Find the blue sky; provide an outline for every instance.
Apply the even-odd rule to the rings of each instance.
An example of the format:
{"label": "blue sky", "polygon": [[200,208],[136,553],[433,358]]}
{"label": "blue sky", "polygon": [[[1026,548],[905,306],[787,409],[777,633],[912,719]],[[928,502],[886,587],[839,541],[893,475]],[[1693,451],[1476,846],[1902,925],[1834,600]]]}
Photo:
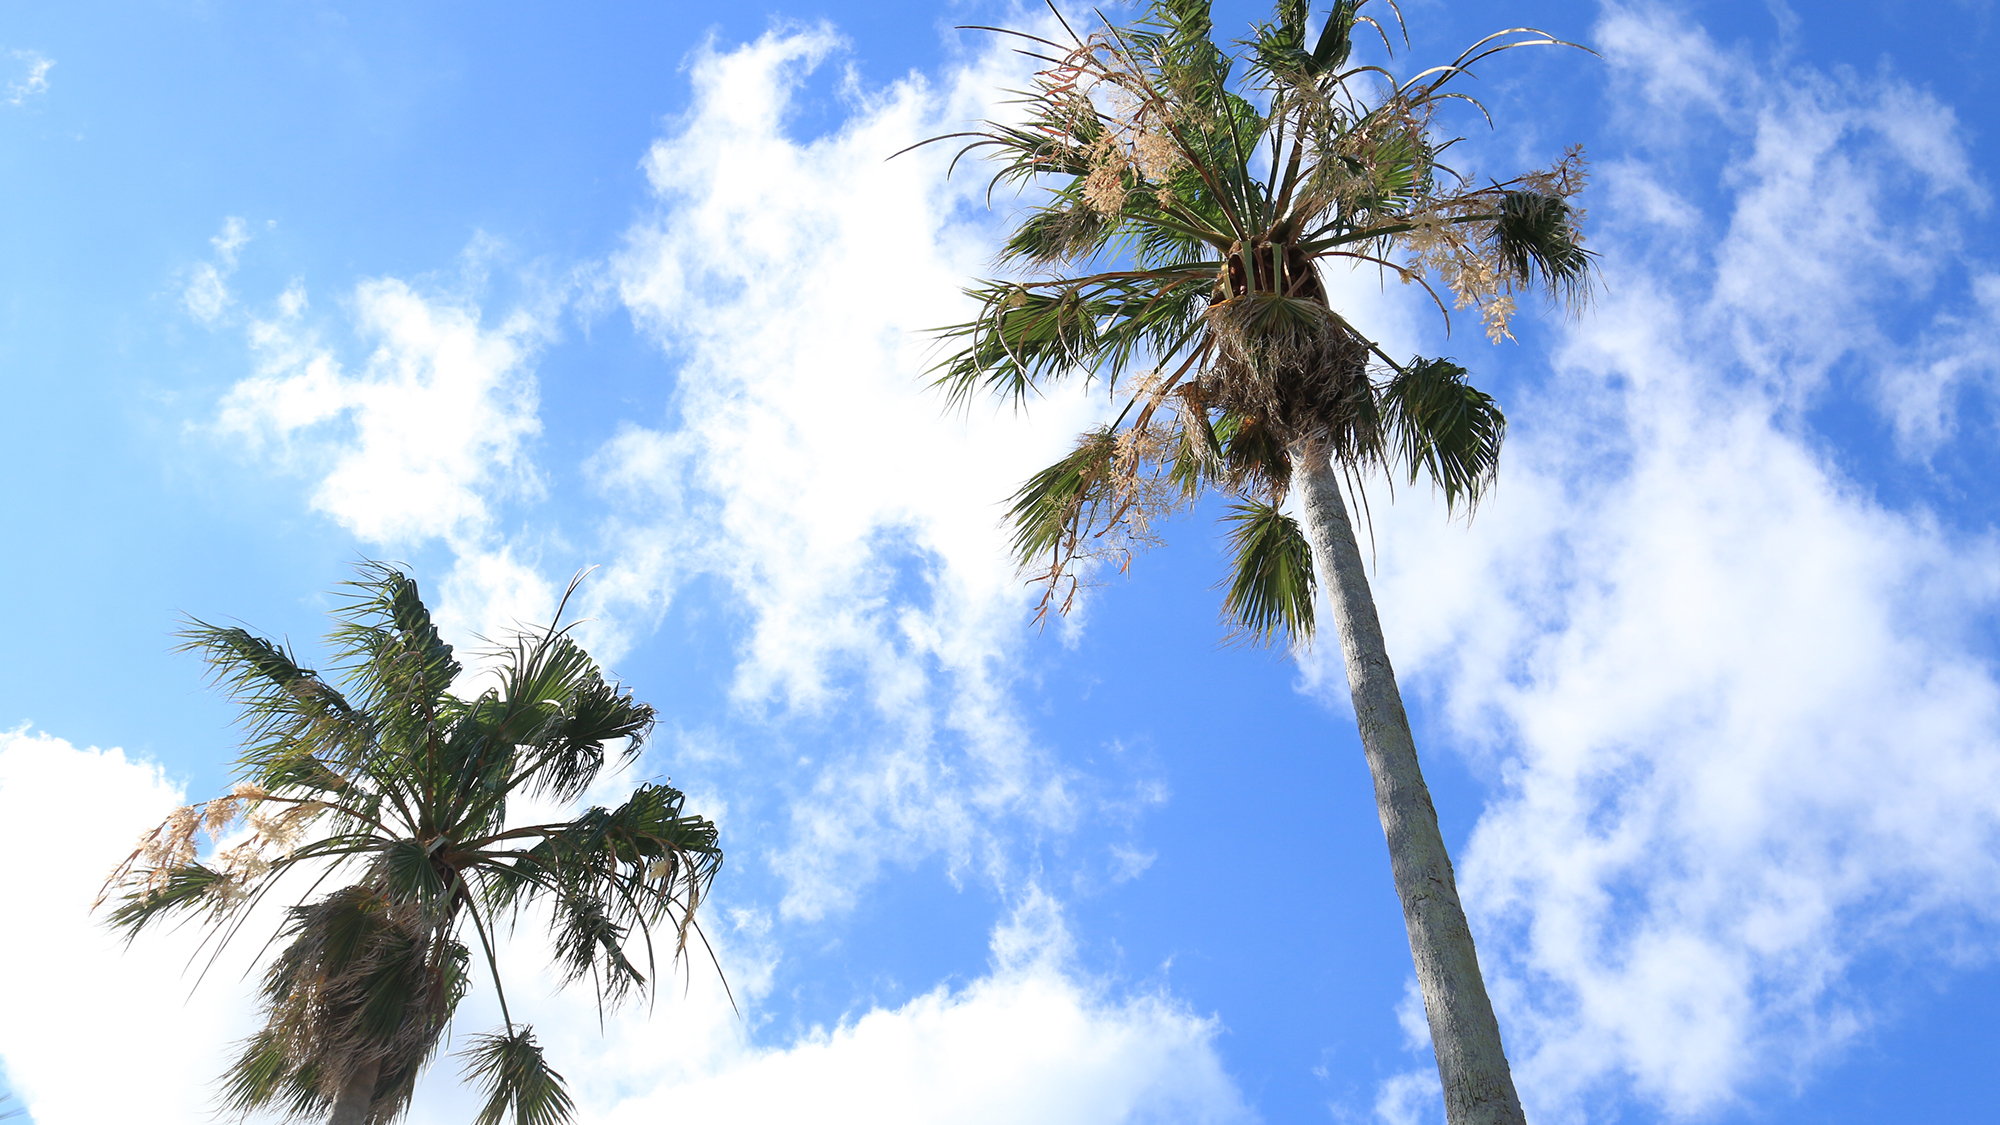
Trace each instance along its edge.
{"label": "blue sky", "polygon": [[[523,990],[588,1119],[1161,1122],[1441,1121],[1381,840],[1332,645],[1293,658],[1218,644],[1218,532],[1200,511],[1045,633],[1004,556],[999,501],[1107,408],[1080,392],[952,417],[921,389],[925,328],[962,315],[955,284],[985,267],[1009,206],[906,144],[984,116],[1018,62],[952,24],[1041,19],[994,4],[750,6],[163,3],[0,6],[0,360],[9,642],[0,646],[0,826],[8,855],[0,1029],[4,1080],[42,1124],[199,1116],[225,1048],[252,1020],[244,963],[191,990],[180,936],[120,951],[83,913],[103,874],[164,811],[227,786],[232,714],[169,638],[182,614],[239,619],[311,651],[333,588],[363,556],[406,561],[459,639],[546,615],[563,581],[587,566],[588,642],[664,719],[634,777],[670,776],[722,825],[729,856],[710,920],[744,1016],[699,968],[656,1007],[598,1023],[585,998]],[[1428,65],[1503,23],[1534,23],[1600,52],[1514,52],[1480,76],[1498,131],[1461,121],[1477,169],[1502,176],[1584,143],[1597,173],[1586,200],[1606,285],[1585,318],[1523,317],[1515,344],[1444,333],[1410,291],[1335,277],[1338,299],[1395,350],[1459,356],[1512,421],[1499,492],[1470,527],[1419,491],[1376,496],[1377,596],[1525,1099],[1539,1122],[1974,1120],[1993,1103],[2000,1043],[2000,704],[1994,383],[2000,372],[1991,6],[1447,4],[1406,3],[1414,46],[1396,65]],[[450,1063],[434,1068],[412,1120],[466,1117]],[[1232,34],[1262,11],[1225,3],[1217,24]],[[460,1029],[483,1030],[490,1001],[475,992]]]}

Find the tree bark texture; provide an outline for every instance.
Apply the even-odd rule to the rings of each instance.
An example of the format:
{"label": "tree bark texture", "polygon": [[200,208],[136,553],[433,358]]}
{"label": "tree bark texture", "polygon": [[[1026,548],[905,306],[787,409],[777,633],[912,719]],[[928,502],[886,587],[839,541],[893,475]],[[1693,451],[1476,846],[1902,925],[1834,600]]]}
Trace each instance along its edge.
{"label": "tree bark texture", "polygon": [[369,1060],[357,1066],[347,1077],[334,1101],[328,1125],[365,1125],[379,1075],[380,1060]]}
{"label": "tree bark texture", "polygon": [[1524,1125],[1524,1118],[1458,893],[1430,794],[1422,776],[1406,714],[1386,649],[1361,554],[1341,492],[1338,474],[1322,452],[1294,456],[1295,481],[1301,486],[1307,532],[1335,616],[1364,753],[1373,779],[1382,825],[1432,1037],[1449,1125]]}

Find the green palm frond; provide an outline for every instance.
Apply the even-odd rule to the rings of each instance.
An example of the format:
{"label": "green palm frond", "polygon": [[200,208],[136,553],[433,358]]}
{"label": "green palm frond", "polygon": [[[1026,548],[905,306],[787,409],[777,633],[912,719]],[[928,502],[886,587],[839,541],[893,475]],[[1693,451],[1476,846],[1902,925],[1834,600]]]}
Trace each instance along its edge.
{"label": "green palm frond", "polygon": [[323,1118],[331,1108],[332,1100],[322,1089],[317,1065],[297,1066],[276,1033],[266,1028],[242,1043],[236,1060],[223,1077],[218,1106],[223,1113],[243,1117],[267,1107],[291,1119]]}
{"label": "green palm frond", "polygon": [[1015,494],[1005,520],[1013,527],[1012,547],[1019,565],[1030,566],[1043,555],[1056,556],[1089,531],[1089,511],[1097,506],[1104,486],[1114,472],[1115,442],[1108,428],[1086,433],[1068,456],[1032,476]]}
{"label": "green palm frond", "polygon": [[336,612],[341,622],[329,636],[350,680],[359,690],[356,704],[374,714],[382,724],[408,739],[424,729],[462,670],[450,646],[442,640],[413,580],[384,564],[369,562],[360,565],[361,578],[345,583],[344,604]]}
{"label": "green palm frond", "polygon": [[581,895],[563,899],[557,907],[554,929],[555,962],[566,984],[573,984],[587,976],[597,979],[602,997],[614,1002],[630,994],[631,990],[645,984],[645,976],[626,956],[624,942],[627,930],[613,920],[602,902]]}
{"label": "green palm frond", "polygon": [[1231,527],[1229,535],[1233,563],[1223,610],[1234,627],[1254,643],[1272,643],[1282,631],[1295,643],[1306,643],[1313,635],[1316,582],[1310,545],[1297,522],[1270,503],[1251,502],[1233,505],[1223,518]]}
{"label": "green palm frond", "polygon": [[1540,281],[1550,297],[1573,309],[1588,300],[1595,254],[1583,246],[1569,203],[1559,196],[1529,191],[1511,191],[1502,195],[1495,237],[1498,252],[1512,278],[1524,286]]}
{"label": "green palm frond", "polygon": [[198,652],[208,661],[213,679],[241,706],[241,721],[249,736],[238,764],[254,782],[270,787],[298,786],[338,791],[345,783],[339,770],[367,756],[375,742],[375,729],[370,717],[350,704],[344,695],[310,669],[303,668],[285,648],[239,627],[220,627],[192,618],[179,633],[178,651]]}
{"label": "green palm frond", "polygon": [[636,759],[655,720],[654,710],[607,680],[586,653],[568,637],[556,637],[523,654],[509,668],[504,694],[509,710],[498,737],[535,748],[533,754],[517,768],[532,793],[572,801],[588,788],[605,764],[606,746],[617,743],[620,764]]}
{"label": "green palm frond", "polygon": [[1047,381],[1104,374],[1113,384],[1138,355],[1180,351],[1198,332],[1197,306],[1212,285],[1212,267],[1200,260],[1089,276],[1051,285],[1024,285],[997,281],[966,292],[982,304],[976,319],[938,330],[940,341],[963,343],[934,368],[934,382],[955,406],[966,404],[979,393],[996,394],[1022,406]]}
{"label": "green palm frond", "polygon": [[179,913],[214,912],[221,906],[214,892],[228,880],[225,875],[199,863],[190,863],[162,871],[157,885],[133,889],[121,897],[120,904],[110,912],[107,920],[112,927],[125,933],[128,941],[152,922]]}
{"label": "green palm frond", "polygon": [[1425,475],[1444,493],[1449,510],[1463,499],[1469,508],[1475,507],[1496,475],[1506,422],[1495,400],[1465,382],[1466,369],[1448,360],[1417,358],[1395,375],[1379,392],[1384,424],[1397,468],[1406,473],[1411,484]]}
{"label": "green palm frond", "polygon": [[558,1125],[571,1119],[574,1107],[561,1075],[549,1066],[529,1027],[524,1026],[503,1034],[474,1035],[472,1045],[463,1053],[465,1078],[480,1082],[488,1095],[474,1125]]}

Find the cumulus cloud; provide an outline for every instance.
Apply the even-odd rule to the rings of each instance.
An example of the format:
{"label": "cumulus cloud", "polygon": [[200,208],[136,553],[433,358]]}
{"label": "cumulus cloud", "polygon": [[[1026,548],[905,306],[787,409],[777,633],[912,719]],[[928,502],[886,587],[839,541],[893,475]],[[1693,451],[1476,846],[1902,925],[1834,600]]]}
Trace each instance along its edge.
{"label": "cumulus cloud", "polygon": [[[253,446],[316,478],[311,504],[360,538],[385,549],[443,539],[458,558],[446,580],[442,617],[455,631],[493,633],[545,613],[554,602],[551,586],[502,534],[497,508],[506,502],[539,498],[543,484],[531,448],[541,429],[533,361],[554,330],[551,303],[526,306],[490,323],[469,297],[425,292],[398,278],[361,282],[347,303],[352,333],[372,349],[351,369],[308,318],[309,303],[303,287],[295,284],[249,330],[258,368],[225,396],[217,423],[221,432],[250,439]],[[234,246],[218,241],[218,252],[233,255]]]}
{"label": "cumulus cloud", "polygon": [[[222,404],[222,428],[253,438],[308,439],[305,454],[329,461],[312,503],[364,539],[379,543],[476,536],[492,526],[492,495],[533,491],[538,486],[524,446],[540,429],[529,361],[543,326],[524,314],[488,329],[475,307],[428,298],[398,279],[362,283],[353,294],[355,328],[376,346],[359,371],[351,373],[301,322],[308,302],[296,287],[281,301],[276,317],[257,323],[252,336],[261,358],[257,374],[235,386]],[[346,422],[346,432],[320,443],[310,442],[334,422]]]}
{"label": "cumulus cloud", "polygon": [[[1630,1089],[1674,1115],[1717,1109],[1757,1080],[1806,1070],[1870,1026],[1876,1000],[1854,966],[1880,949],[1945,964],[1992,956],[2000,914],[2000,683],[1968,620],[1990,620],[2000,586],[1991,533],[1953,533],[1922,509],[1891,509],[1828,457],[1807,416],[1850,362],[1876,372],[1885,421],[1932,443],[1952,434],[1950,389],[1990,366],[1990,342],[1969,316],[1913,341],[1906,325],[1941,286],[1963,223],[1985,205],[1950,110],[1898,80],[1745,65],[1677,16],[1613,7],[1599,30],[1619,86],[1653,147],[1610,167],[1599,243],[1606,253],[1608,297],[1565,337],[1552,378],[1509,410],[1516,421],[1500,491],[1469,532],[1416,503],[1375,510],[1383,531],[1379,590],[1399,665],[1501,783],[1462,858],[1461,873],[1526,1096],[1543,1120],[1597,1120],[1587,1107],[1608,1089]],[[1689,182],[1695,149],[1736,152],[1713,183]],[[1382,1117],[1409,1120],[1414,1078],[1382,1088]],[[1723,219],[1695,219],[1686,195],[1723,189]],[[1990,282],[1976,281],[1963,306],[1988,301]]]}
{"label": "cumulus cloud", "polygon": [[846,91],[851,114],[835,133],[803,141],[788,133],[788,116],[806,78],[841,48],[828,28],[788,28],[733,51],[702,50],[691,63],[694,105],[645,160],[659,210],[632,230],[615,270],[626,306],[678,363],[677,426],[628,428],[597,455],[595,477],[622,510],[664,515],[618,521],[610,535],[635,547],[607,567],[598,591],[630,621],[661,612],[674,589],[697,575],[720,579],[748,623],[734,688],[741,704],[808,716],[856,704],[882,721],[863,745],[831,755],[795,804],[794,842],[778,862],[793,884],[785,909],[805,918],[848,905],[878,863],[944,850],[956,868],[993,863],[991,826],[1001,819],[1057,830],[1075,816],[1075,799],[1061,771],[1031,742],[1008,691],[1027,604],[999,528],[1000,501],[1034,469],[1053,460],[1100,409],[1072,389],[1036,402],[1027,423],[982,405],[967,419],[941,419],[942,401],[924,392],[928,329],[969,315],[957,288],[987,263],[993,229],[978,176],[946,180],[942,145],[889,160],[890,154],[989,113],[988,98],[1017,79],[1004,52],[980,56],[936,83],[915,74],[880,90]]}
{"label": "cumulus cloud", "polygon": [[[1031,889],[993,934],[990,972],[960,988],[940,987],[893,1009],[877,1008],[832,1028],[813,1028],[783,1047],[755,1048],[720,1027],[673,1029],[657,1018],[645,1026],[637,1052],[625,1045],[585,1064],[590,1086],[628,1091],[599,1110],[607,1122],[653,1122],[666,1117],[714,1117],[747,1122],[813,1120],[918,1124],[931,1122],[1216,1123],[1254,1120],[1212,1049],[1219,1027],[1160,994],[1115,997],[1072,970],[1067,931],[1054,901]],[[699,1038],[709,1045],[691,1066],[667,1045]],[[607,1083],[609,1068],[641,1066]]]}
{"label": "cumulus cloud", "polygon": [[[0,733],[0,850],[12,858],[0,875],[0,893],[10,905],[9,925],[0,929],[0,956],[10,969],[0,976],[0,1051],[9,1081],[38,1125],[88,1125],[109,1120],[203,1120],[212,1109],[202,1079],[221,1070],[227,1045],[248,1031],[251,984],[243,980],[241,960],[224,961],[191,996],[196,936],[186,931],[152,934],[130,949],[99,925],[89,909],[105,877],[129,852],[135,839],[182,802],[182,790],[156,766],[113,749],[79,748],[49,735],[18,728]],[[116,1081],[105,1080],[107,1064],[116,1067]]]}
{"label": "cumulus cloud", "polygon": [[[696,969],[684,995],[670,988],[655,1011],[623,1009],[601,1027],[585,995],[522,989],[513,1001],[569,1079],[585,1121],[636,1122],[691,1116],[749,1123],[815,1120],[882,1123],[1039,1121],[1057,1125],[1244,1122],[1252,1119],[1212,1048],[1220,1026],[1160,994],[1117,996],[1074,970],[1062,916],[1054,901],[1030,889],[993,934],[990,971],[957,989],[941,987],[894,1009],[874,1009],[831,1028],[811,1028],[781,1044],[759,1044],[731,1009],[712,976]],[[153,764],[19,729],[0,734],[0,849],[35,861],[8,864],[0,889],[11,902],[36,904],[33,915],[0,933],[0,953],[15,970],[0,977],[0,1000],[14,1018],[0,1024],[0,1053],[17,1092],[40,1125],[148,1118],[198,1120],[210,1112],[210,1081],[255,1018],[246,942],[199,986],[186,968],[199,928],[147,934],[127,950],[86,912],[99,883],[137,837],[185,797]],[[447,1057],[432,1068],[411,1115],[417,1125],[465,1120],[477,1101]],[[753,1018],[770,976],[752,933],[724,949]],[[503,948],[503,973],[516,982],[537,980],[549,954],[528,926]],[[499,1022],[490,991],[480,981],[460,1014],[460,1031]],[[116,1060],[117,1081],[101,1080],[107,1058]],[[78,831],[78,808],[88,807],[90,831]],[[250,926],[277,924],[275,912]]]}

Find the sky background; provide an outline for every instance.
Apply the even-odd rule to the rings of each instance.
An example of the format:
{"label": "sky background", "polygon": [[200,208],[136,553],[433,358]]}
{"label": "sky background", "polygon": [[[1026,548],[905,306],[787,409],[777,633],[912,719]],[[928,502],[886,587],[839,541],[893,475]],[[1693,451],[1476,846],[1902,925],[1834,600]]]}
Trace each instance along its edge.
{"label": "sky background", "polygon": [[[728,858],[707,919],[743,1014],[702,964],[601,1027],[588,999],[547,988],[531,932],[509,947],[511,988],[593,1122],[1440,1122],[1404,936],[1334,644],[1298,655],[1221,645],[1217,513],[1198,510],[1046,632],[1004,554],[1003,498],[1109,408],[1078,388],[1056,389],[1022,416],[985,403],[953,416],[923,388],[927,329],[965,316],[959,281],[985,270],[1012,207],[938,148],[888,155],[986,116],[1022,64],[964,22],[1039,26],[1040,12],[988,4],[73,3],[0,3],[0,503],[7,630],[0,652],[0,1079],[38,1123],[203,1119],[229,1044],[254,1026],[252,946],[194,985],[188,932],[119,947],[85,912],[105,872],[169,809],[229,787],[233,712],[170,637],[183,615],[240,620],[313,654],[336,586],[362,557],[404,561],[459,644],[546,616],[581,568],[587,643],[663,720],[625,785],[668,776],[721,825]],[[2000,543],[1996,543],[2000,282],[1992,5],[1409,3],[1408,74],[1509,23],[1534,24],[1596,50],[1512,52],[1479,75],[1497,130],[1462,113],[1467,172],[1503,178],[1583,143],[1597,171],[1585,201],[1605,284],[1583,319],[1528,314],[1498,347],[1370,276],[1329,278],[1336,300],[1393,352],[1456,355],[1511,418],[1499,489],[1470,526],[1420,490],[1372,491],[1377,596],[1522,1093],[1536,1122],[1977,1120],[2000,1095]],[[471,1114],[450,1059],[433,1066],[411,1120],[459,1122]],[[474,989],[458,1034],[498,1023],[488,990]],[[1217,27],[1234,37],[1265,9],[1223,3]]]}

